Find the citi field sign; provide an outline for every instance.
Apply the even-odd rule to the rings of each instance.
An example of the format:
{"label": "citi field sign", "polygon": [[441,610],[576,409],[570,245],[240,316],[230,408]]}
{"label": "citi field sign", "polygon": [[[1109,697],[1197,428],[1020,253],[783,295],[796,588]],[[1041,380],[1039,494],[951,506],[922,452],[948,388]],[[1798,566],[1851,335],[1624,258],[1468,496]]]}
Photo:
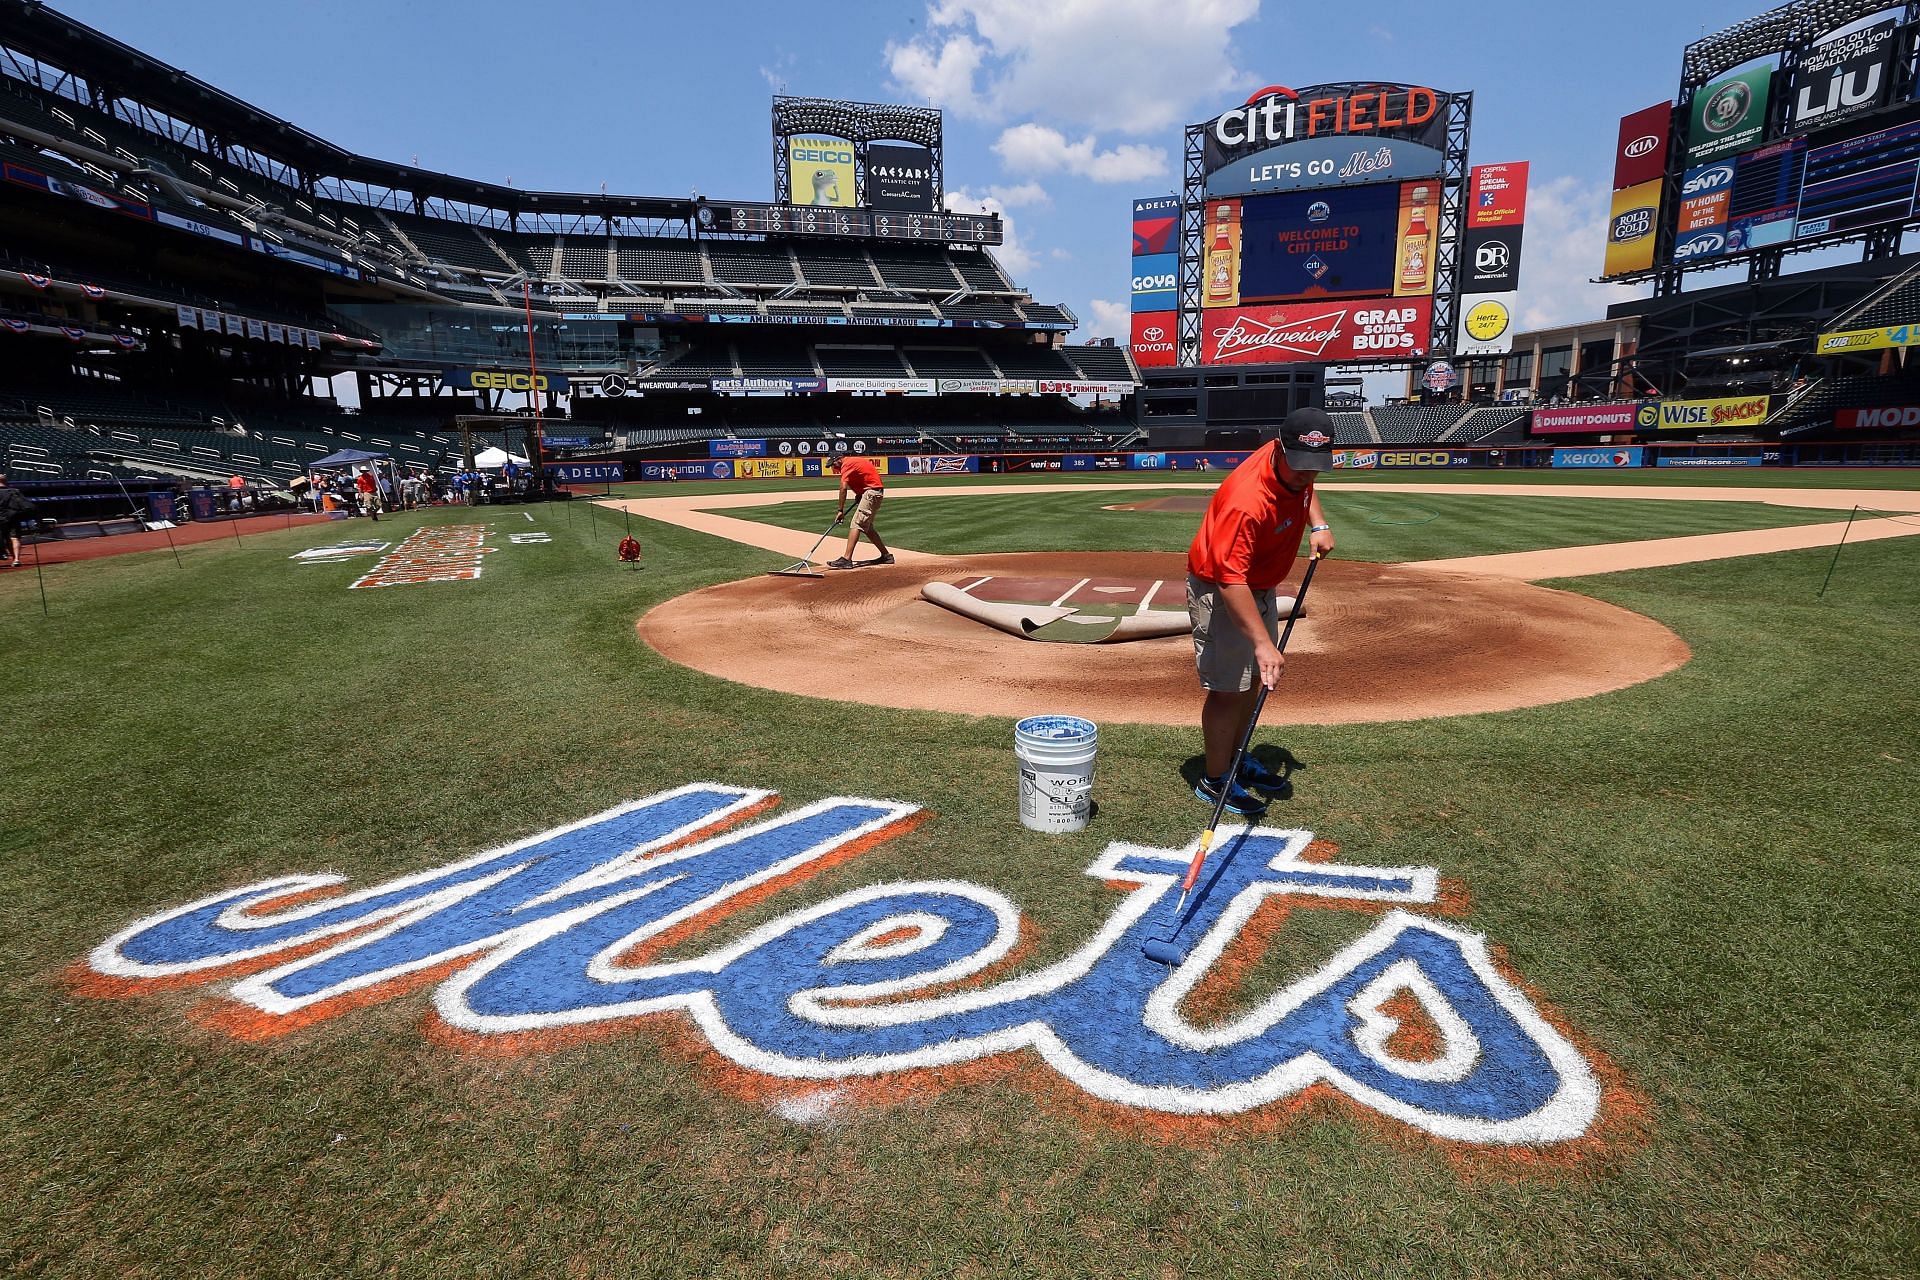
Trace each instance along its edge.
{"label": "citi field sign", "polygon": [[1221,114],[1211,124],[1211,136],[1224,149],[1266,147],[1328,135],[1417,132],[1438,118],[1444,95],[1425,87],[1386,85],[1361,88],[1323,86],[1303,91],[1272,85],[1256,91],[1243,106]]}

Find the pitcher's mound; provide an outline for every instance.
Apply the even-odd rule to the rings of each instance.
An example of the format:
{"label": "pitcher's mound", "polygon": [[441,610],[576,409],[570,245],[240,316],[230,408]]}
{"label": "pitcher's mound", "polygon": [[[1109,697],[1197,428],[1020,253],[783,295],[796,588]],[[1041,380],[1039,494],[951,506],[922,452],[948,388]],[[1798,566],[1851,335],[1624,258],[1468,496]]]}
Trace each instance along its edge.
{"label": "pitcher's mound", "polygon": [[[822,580],[758,576],[697,591],[659,605],[638,621],[640,637],[673,661],[737,682],[808,696],[888,706],[1010,717],[1046,712],[1079,714],[1099,722],[1197,724],[1200,699],[1190,638],[1182,636],[1120,644],[1042,645],[988,628],[920,598],[926,582],[991,576],[1179,582],[1184,597],[1185,556],[1165,553],[1064,553],[962,557],[828,573]],[[1649,618],[1601,601],[1523,583],[1335,559],[1324,563],[1289,647],[1287,673],[1262,717],[1268,723],[1350,723],[1498,711],[1589,696],[1648,680],[1682,664],[1690,653],[1679,637]]]}

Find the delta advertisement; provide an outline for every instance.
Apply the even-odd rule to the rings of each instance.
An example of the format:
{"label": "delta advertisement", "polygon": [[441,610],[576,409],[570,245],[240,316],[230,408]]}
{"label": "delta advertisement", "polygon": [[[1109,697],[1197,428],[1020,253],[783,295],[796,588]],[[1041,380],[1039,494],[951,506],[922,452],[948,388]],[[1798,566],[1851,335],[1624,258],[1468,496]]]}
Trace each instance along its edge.
{"label": "delta advertisement", "polygon": [[1135,364],[1143,368],[1172,366],[1177,363],[1177,311],[1135,313],[1132,318],[1131,348]]}
{"label": "delta advertisement", "polygon": [[1765,420],[1771,405],[1770,395],[1695,400],[1663,400],[1642,402],[1636,409],[1635,424],[1637,430],[1736,430],[1758,428]]}
{"label": "delta advertisement", "polygon": [[1200,354],[1204,364],[1279,362],[1344,362],[1359,359],[1423,357],[1428,351],[1432,318],[1432,301],[1428,296],[1356,302],[1300,303],[1274,306],[1221,308],[1204,312]]}
{"label": "delta advertisement", "polygon": [[[552,480],[562,484],[622,482],[625,478],[624,465],[619,462],[568,462],[545,464],[545,471]],[[686,464],[692,466],[703,466],[707,464]]]}
{"label": "delta advertisement", "polygon": [[852,208],[857,204],[854,144],[848,140],[817,135],[794,135],[787,139],[792,201],[795,205]]}
{"label": "delta advertisement", "polygon": [[1179,217],[1180,203],[1176,197],[1155,197],[1133,200],[1133,255],[1137,257],[1175,252]]}
{"label": "delta advertisement", "polygon": [[1241,202],[1239,300],[1243,304],[1323,298],[1378,297],[1394,293],[1400,227],[1401,193],[1395,185],[1377,185],[1317,192],[1259,196]]}
{"label": "delta advertisement", "polygon": [[1637,403],[1582,405],[1535,409],[1532,414],[1531,430],[1533,434],[1561,434],[1607,432],[1633,432],[1637,426]]}
{"label": "delta advertisement", "polygon": [[1552,467],[1566,469],[1594,469],[1635,468],[1643,466],[1645,450],[1640,446],[1625,447],[1598,447],[1590,448],[1564,447],[1553,449]]}

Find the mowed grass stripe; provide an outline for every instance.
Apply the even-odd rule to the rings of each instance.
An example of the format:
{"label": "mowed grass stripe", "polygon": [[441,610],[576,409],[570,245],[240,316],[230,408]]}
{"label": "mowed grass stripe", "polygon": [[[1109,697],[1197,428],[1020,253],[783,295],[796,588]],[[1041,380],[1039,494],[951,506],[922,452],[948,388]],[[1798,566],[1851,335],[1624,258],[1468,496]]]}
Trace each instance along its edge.
{"label": "mowed grass stripe", "polygon": [[[643,1030],[524,1060],[472,1057],[422,1036],[426,995],[413,993],[263,1045],[234,1041],[195,1025],[195,992],[114,1002],[75,998],[61,975],[102,939],[139,916],[271,875],[336,870],[355,888],[436,865],[664,787],[702,778],[778,788],[792,805],[839,793],[915,799],[934,815],[919,830],[768,900],[699,945],[859,884],[948,877],[989,885],[1017,901],[1037,938],[1030,965],[1068,954],[1105,919],[1117,895],[1080,873],[1109,839],[1184,845],[1206,818],[1178,778],[1198,734],[1170,727],[1102,726],[1095,825],[1080,835],[1044,838],[1018,827],[1008,722],[830,704],[729,684],[668,664],[635,639],[633,619],[653,602],[765,568],[763,553],[636,517],[646,568],[615,564],[621,517],[576,506],[491,514],[499,533],[547,529],[554,543],[496,551],[480,581],[347,592],[357,566],[294,567],[292,550],[376,532],[397,542],[417,516],[211,544],[47,571],[52,618],[41,619],[32,574],[0,576],[10,763],[0,798],[0,894],[8,904],[9,945],[0,956],[0,1160],[10,1211],[0,1218],[0,1268],[28,1274],[762,1274],[1158,1276],[1163,1274],[1892,1276],[1915,1271],[1920,1157],[1911,842],[1920,818],[1911,708],[1920,704],[1920,549],[1908,539],[1847,548],[1824,599],[1814,598],[1831,552],[1766,556],[1558,583],[1656,616],[1686,637],[1696,657],[1671,676],[1600,698],[1500,715],[1264,733],[1308,762],[1279,821],[1313,828],[1355,862],[1439,866],[1528,988],[1617,1066],[1645,1107],[1638,1140],[1564,1169],[1465,1168],[1447,1149],[1333,1105],[1272,1129],[1166,1146],[992,1079],[803,1127],[726,1094],[680,1049]],[[1301,908],[1251,975],[1242,1005],[1325,960],[1371,917]],[[1417,558],[1426,527],[1380,526],[1381,553]],[[1019,550],[1053,550],[1075,532],[1028,516]],[[939,679],[938,671],[863,671],[848,680]]]}
{"label": "mowed grass stripe", "polygon": [[[1836,512],[1756,503],[1613,499],[1604,501],[1340,491],[1324,493],[1323,506],[1338,538],[1338,555],[1359,560],[1397,562],[1831,522]],[[1033,549],[1071,551],[1184,551],[1199,526],[1200,513],[1106,509],[1181,491],[1145,489],[1137,493],[1083,493],[983,494],[911,498],[882,505],[881,536],[915,550],[947,555],[986,554]],[[834,517],[832,502],[796,502],[732,509],[727,514],[798,530],[823,529]]]}

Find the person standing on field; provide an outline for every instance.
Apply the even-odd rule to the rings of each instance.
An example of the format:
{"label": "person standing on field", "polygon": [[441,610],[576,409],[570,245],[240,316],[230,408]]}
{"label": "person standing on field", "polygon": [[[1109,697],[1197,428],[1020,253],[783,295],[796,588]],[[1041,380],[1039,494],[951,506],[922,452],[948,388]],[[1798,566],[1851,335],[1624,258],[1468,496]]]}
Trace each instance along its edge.
{"label": "person standing on field", "polygon": [[1237,778],[1226,778],[1237,746],[1250,721],[1257,696],[1254,680],[1271,690],[1286,663],[1277,646],[1281,620],[1275,602],[1275,589],[1292,571],[1304,535],[1314,557],[1331,555],[1335,542],[1314,488],[1315,478],[1330,462],[1334,426],[1325,411],[1303,407],[1289,414],[1275,439],[1254,452],[1224,479],[1211,501],[1188,553],[1189,606],[1199,679],[1204,692],[1202,717],[1206,767],[1194,795],[1211,805],[1226,791],[1225,809],[1239,816],[1261,817],[1268,804],[1253,791],[1279,792],[1285,780],[1247,755]]}
{"label": "person standing on field", "polygon": [[[895,560],[877,530],[875,521],[884,495],[884,486],[875,463],[866,458],[847,457],[829,459],[828,466],[839,473],[839,513],[843,518],[847,513],[847,499],[850,491],[855,499],[854,516],[848,532],[844,556],[828,562],[828,569],[848,569],[862,565],[892,565]],[[879,553],[875,559],[856,563],[853,558],[858,540],[863,532]]]}

